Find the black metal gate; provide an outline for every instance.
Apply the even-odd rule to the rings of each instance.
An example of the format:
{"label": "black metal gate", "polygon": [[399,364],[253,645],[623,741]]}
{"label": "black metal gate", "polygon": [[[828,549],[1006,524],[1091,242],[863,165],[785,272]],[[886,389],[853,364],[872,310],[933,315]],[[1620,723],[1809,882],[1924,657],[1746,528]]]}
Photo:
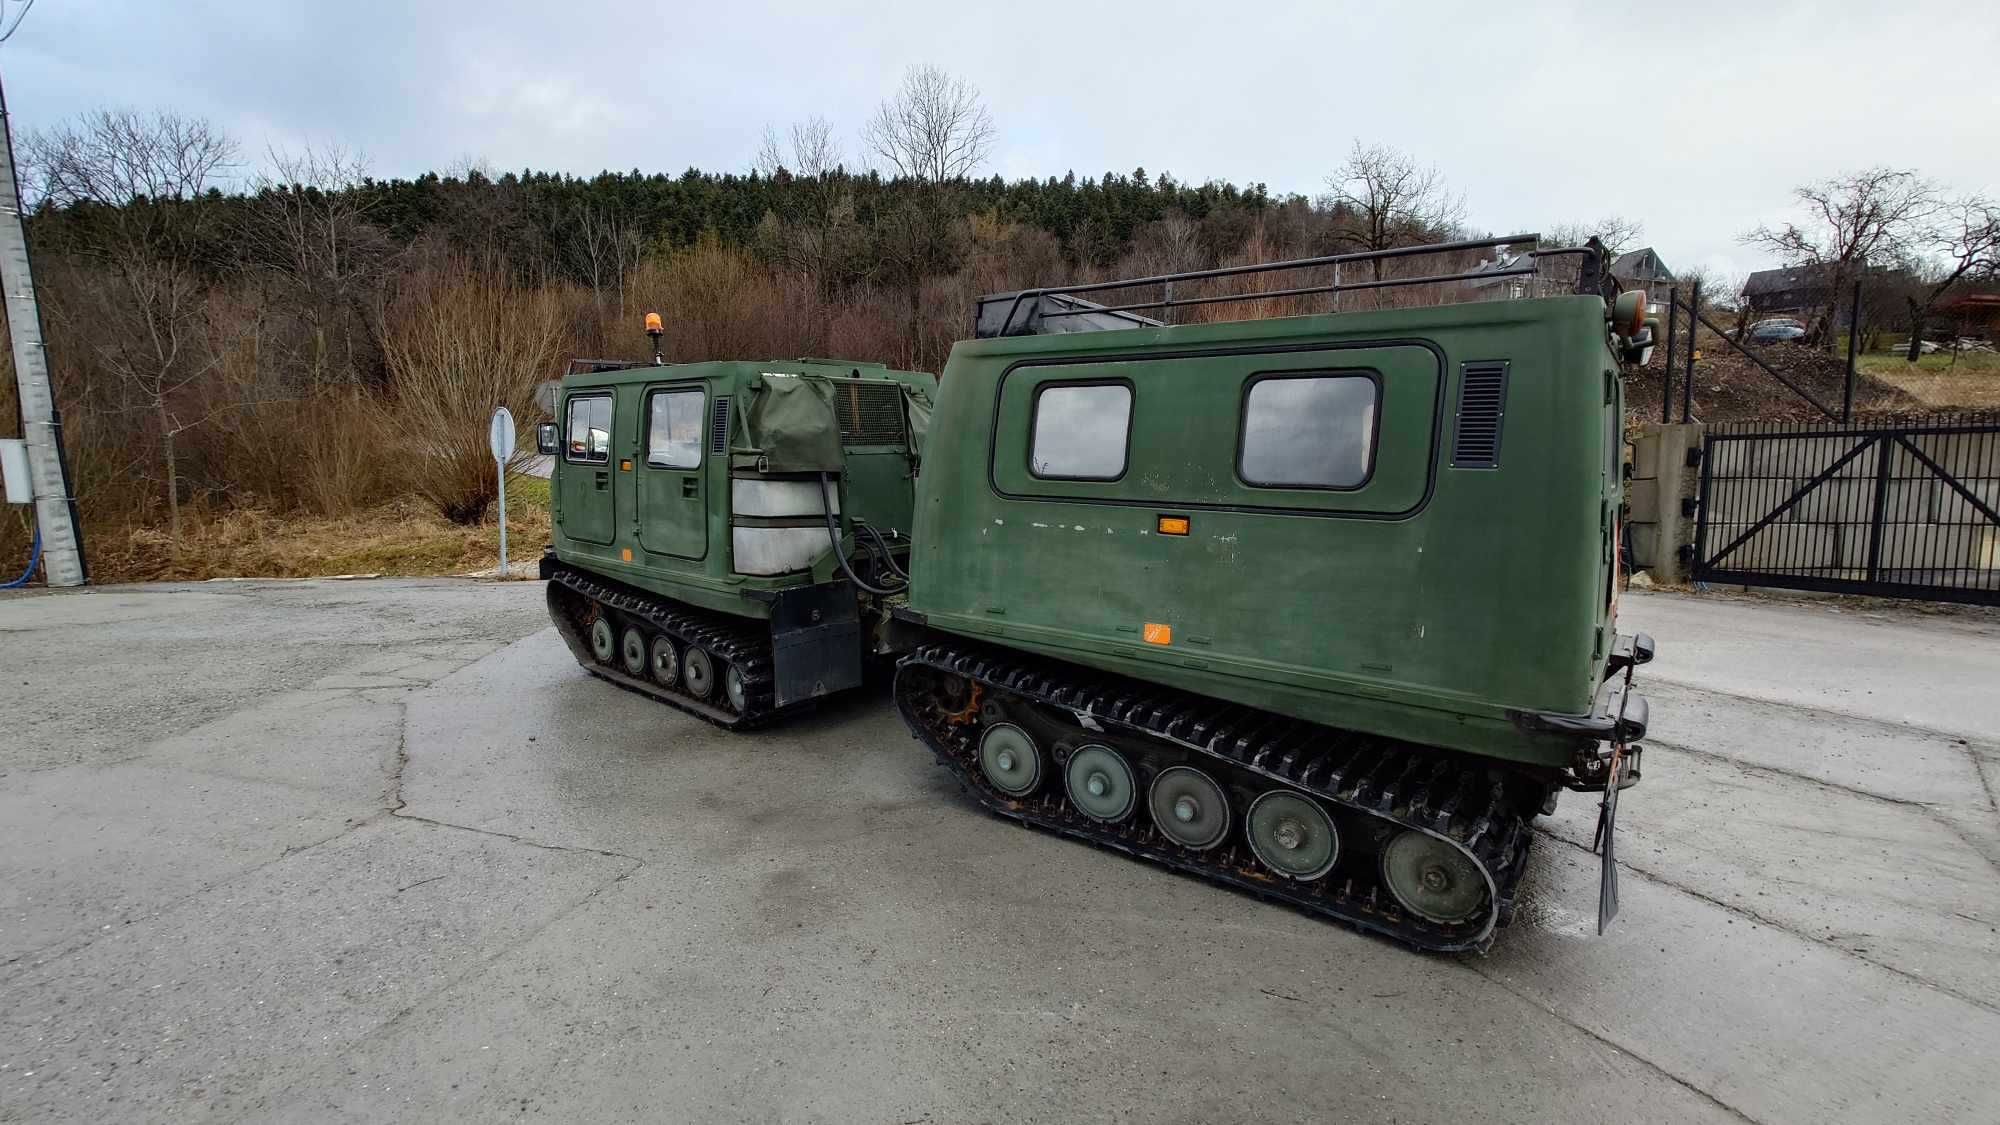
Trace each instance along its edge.
{"label": "black metal gate", "polygon": [[1981,417],[1871,423],[1743,423],[1711,426],[1704,436],[1691,573],[1695,581],[2000,605],[2000,419]]}

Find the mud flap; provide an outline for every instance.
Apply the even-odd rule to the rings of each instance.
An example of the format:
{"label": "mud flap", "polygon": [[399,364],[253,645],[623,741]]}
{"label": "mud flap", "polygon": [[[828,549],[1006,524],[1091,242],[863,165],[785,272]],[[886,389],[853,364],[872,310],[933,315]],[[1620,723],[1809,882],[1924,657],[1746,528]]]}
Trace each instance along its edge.
{"label": "mud flap", "polygon": [[777,708],[861,685],[863,678],[862,636],[853,587],[843,582],[791,588],[777,593],[772,600],[773,665],[775,702]]}
{"label": "mud flap", "polygon": [[[1642,737],[1647,719],[1645,701],[1631,693],[1632,669],[1641,660],[1631,659],[1623,664],[1623,682],[1619,685],[1617,711],[1611,728],[1612,750],[1608,765],[1593,849],[1601,857],[1599,906],[1597,932],[1600,937],[1617,915],[1619,907],[1615,853],[1615,822],[1620,791],[1637,781],[1637,765],[1640,748],[1629,744],[1630,740]],[[1651,660],[1651,637],[1646,637],[1645,660]],[[1639,708],[1636,716],[1631,712],[1635,703]]]}
{"label": "mud flap", "polygon": [[1600,809],[1592,850],[1601,857],[1599,906],[1597,932],[1601,936],[1616,916],[1619,908],[1615,846],[1615,823],[1618,800],[1626,764],[1623,745],[1614,748]]}

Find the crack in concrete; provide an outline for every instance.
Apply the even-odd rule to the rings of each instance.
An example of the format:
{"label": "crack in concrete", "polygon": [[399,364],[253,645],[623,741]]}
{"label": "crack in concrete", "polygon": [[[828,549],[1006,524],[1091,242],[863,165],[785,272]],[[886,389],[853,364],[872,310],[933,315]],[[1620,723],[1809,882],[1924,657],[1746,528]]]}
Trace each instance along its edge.
{"label": "crack in concrete", "polygon": [[1649,736],[1645,741],[1648,747],[1658,746],[1720,764],[1725,764],[1748,773],[1772,775],[1827,788],[1858,797],[1895,805],[1929,811],[1934,807],[1929,803],[1877,793],[1839,782],[1781,767],[1746,761],[1726,754]]}
{"label": "crack in concrete", "polygon": [[1996,796],[1995,784],[1986,764],[1987,754],[1975,751],[1968,754],[1976,774],[1979,778],[1986,795],[1989,808],[2000,816],[2000,796]]}
{"label": "crack in concrete", "polygon": [[1476,962],[1462,962],[1465,968],[1591,1039],[1628,1057],[1739,1120],[1756,1125],[1764,1125],[1760,1119],[1733,1105],[1614,1038],[1610,1034],[1588,1026],[1559,1011],[1545,1002],[1513,986],[1504,979],[1486,971]]}
{"label": "crack in concrete", "polygon": [[[117,916],[93,930],[79,930],[41,947],[14,955],[0,963],[0,968],[8,969],[59,948],[67,942],[76,941],[75,945],[43,960],[36,960],[23,968],[37,967],[72,955],[94,945],[96,938],[77,940],[84,934],[97,935],[117,926],[134,924],[163,914],[203,895],[241,879],[258,873],[293,856],[339,839],[364,826],[380,819],[381,813],[351,822],[332,834],[304,844],[288,845],[277,855],[156,905],[148,906],[141,912],[131,912]],[[11,978],[11,973],[0,977],[0,982]]]}
{"label": "crack in concrete", "polygon": [[395,753],[386,783],[383,801],[384,811],[391,815],[400,815],[406,803],[402,793],[403,774],[410,762],[407,742],[408,734],[409,706],[406,700],[395,700],[392,705],[398,710],[397,735]]}
{"label": "crack in concrete", "polygon": [[1848,710],[1829,704],[1809,704],[1740,693],[1648,672],[1647,676],[1654,682],[1691,693],[1715,695],[1731,700],[1798,713],[1817,719],[1830,716],[1849,722],[1906,733],[1919,732],[1968,748],[1977,747],[1992,753],[2000,753],[2000,742],[1991,742],[1973,732],[1964,732],[1892,720]]}
{"label": "crack in concrete", "polygon": [[[1775,776],[1824,788],[1859,798],[1917,811],[1934,824],[1948,832],[1983,862],[2000,874],[2000,857],[1989,852],[1987,844],[1971,836],[1940,809],[1953,807],[1889,796],[1780,767],[1748,762],[1726,755],[1664,740],[1648,738],[1648,744],[1669,749],[1708,761],[1729,766],[1745,773]],[[1989,804],[1992,800],[1990,785],[1975,753],[1971,757],[1975,773],[1988,790]]]}
{"label": "crack in concrete", "polygon": [[[2000,1006],[1888,963],[1828,941],[1818,936],[1762,914],[1748,907],[1722,899],[1628,860],[1619,860],[1620,867],[1651,882],[1681,893],[1758,924],[1825,948],[1926,988],[1931,989],[1985,1011],[2000,1014]],[[1540,836],[1595,858],[1597,854],[1583,843],[1558,834],[1544,826],[1536,825],[1532,830]]]}
{"label": "crack in concrete", "polygon": [[[51,943],[0,960],[0,981],[11,980],[18,965],[23,971],[68,957],[95,945],[95,935],[161,915],[188,902],[303,853],[341,839],[354,832],[389,818],[494,837],[537,849],[593,855],[624,860],[634,865],[619,880],[644,866],[645,860],[624,853],[576,845],[552,844],[509,833],[452,823],[406,812],[407,802],[402,791],[404,775],[411,761],[408,745],[409,706],[405,701],[392,701],[399,713],[396,746],[378,811],[368,816],[350,819],[344,828],[308,843],[285,846],[278,855],[140,911],[120,915],[92,930],[77,930]],[[76,944],[44,958],[70,941]]]}
{"label": "crack in concrete", "polygon": [[[621,884],[646,865],[630,856],[619,856],[632,862],[630,867],[597,885],[573,904],[551,915],[541,923],[477,961],[473,966],[451,977],[428,993],[393,1013],[381,1022],[337,1048],[336,1055],[301,1078],[308,1079],[338,1067],[347,1068],[349,1056],[371,1041],[381,1037],[434,1001],[488,970],[501,960],[536,940],[556,925],[589,905],[610,889]],[[312,1089],[314,1084],[302,1081],[270,1094],[260,1096],[254,1104],[228,1120],[262,1119],[269,1116],[269,1101],[301,1088]],[[419,817],[407,817],[403,819],[424,820]],[[591,850],[554,848],[550,850]],[[445,827],[463,828],[455,825],[441,825]],[[614,856],[618,853],[597,853]]]}
{"label": "crack in concrete", "polygon": [[579,845],[550,843],[497,830],[459,824],[412,813],[392,810],[388,814],[397,819],[447,829],[502,839],[525,846],[548,851],[587,854],[630,861],[642,865],[646,862],[642,858],[615,851]]}
{"label": "crack in concrete", "polygon": [[392,818],[438,827],[493,837],[544,850],[590,854],[626,860],[643,866],[644,859],[620,852],[578,845],[548,843],[511,833],[455,823],[406,811],[408,802],[403,792],[404,775],[411,763],[408,739],[409,705],[404,701],[396,701],[399,717],[395,756],[389,774],[383,802],[383,812]]}

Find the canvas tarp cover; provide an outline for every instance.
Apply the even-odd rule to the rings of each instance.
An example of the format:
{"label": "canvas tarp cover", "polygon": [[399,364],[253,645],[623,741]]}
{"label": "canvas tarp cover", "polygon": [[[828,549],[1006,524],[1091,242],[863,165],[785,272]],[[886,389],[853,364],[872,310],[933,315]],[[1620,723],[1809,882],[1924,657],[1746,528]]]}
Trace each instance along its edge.
{"label": "canvas tarp cover", "polygon": [[904,386],[903,391],[912,450],[919,457],[923,456],[932,410],[928,398]]}
{"label": "canvas tarp cover", "polygon": [[760,378],[761,387],[752,395],[748,409],[741,414],[747,445],[743,458],[767,472],[841,472],[844,465],[839,423],[833,408],[831,387],[827,380],[767,373]]}

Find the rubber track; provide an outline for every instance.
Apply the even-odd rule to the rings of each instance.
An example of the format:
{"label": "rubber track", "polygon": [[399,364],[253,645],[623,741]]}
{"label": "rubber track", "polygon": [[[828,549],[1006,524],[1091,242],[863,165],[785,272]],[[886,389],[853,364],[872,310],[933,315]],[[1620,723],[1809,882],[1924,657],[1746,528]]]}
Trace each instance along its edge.
{"label": "rubber track", "polygon": [[[1510,908],[1532,834],[1520,812],[1523,795],[1509,775],[1476,758],[1318,725],[1075,666],[1044,661],[1030,665],[1017,654],[956,640],[923,644],[899,663],[895,695],[902,718],[976,799],[994,813],[1153,861],[1432,951],[1484,950]],[[991,787],[977,765],[977,726],[942,723],[942,712],[918,697],[909,673],[914,665],[957,675],[1079,717],[1079,722],[1146,736],[1210,760],[1202,764],[1225,782],[1258,776],[1310,794],[1354,814],[1439,836],[1459,845],[1487,874],[1492,890],[1482,915],[1447,926],[1405,912],[1375,874],[1345,872],[1346,863],[1319,881],[1300,883],[1265,872],[1241,840],[1240,809],[1226,841],[1203,853],[1179,847],[1153,828],[1142,803],[1121,825],[1106,825],[1075,812],[1054,782],[1028,798],[1012,798]]]}
{"label": "rubber track", "polygon": [[[761,619],[741,618],[695,607],[617,583],[566,565],[556,566],[548,582],[548,601],[551,617],[576,660],[589,672],[614,684],[664,702],[725,729],[740,730],[757,726],[784,712],[773,708],[773,670],[768,623]],[[565,611],[560,590],[572,591],[590,603],[613,610],[613,619],[637,620],[672,637],[678,650],[691,643],[708,651],[716,661],[716,685],[709,701],[700,700],[677,689],[664,688],[649,677],[632,677],[618,661],[608,666],[596,662],[581,619]],[[740,666],[744,674],[746,706],[742,715],[727,708],[723,683],[727,664]]]}

